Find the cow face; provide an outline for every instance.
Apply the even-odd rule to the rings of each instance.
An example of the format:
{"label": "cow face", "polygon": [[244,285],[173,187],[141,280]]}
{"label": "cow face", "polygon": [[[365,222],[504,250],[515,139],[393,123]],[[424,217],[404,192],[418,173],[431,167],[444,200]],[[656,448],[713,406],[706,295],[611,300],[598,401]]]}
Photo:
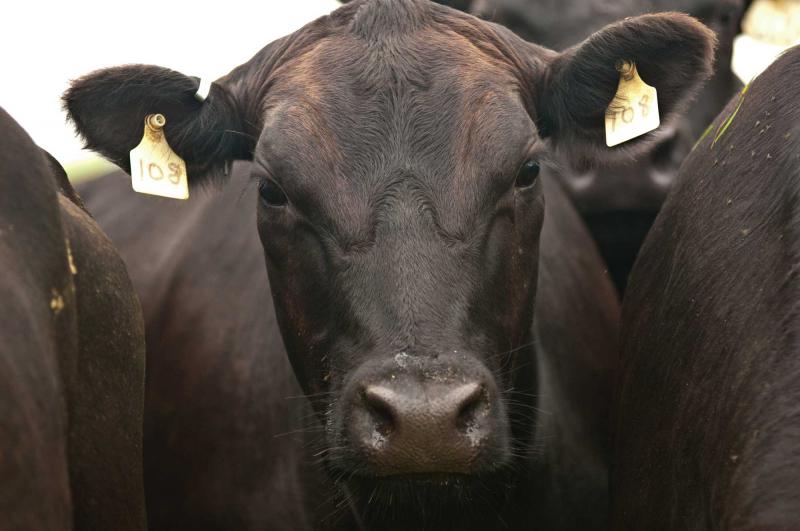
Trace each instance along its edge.
{"label": "cow face", "polygon": [[499,477],[525,456],[537,423],[524,396],[536,395],[536,352],[532,324],[537,285],[538,243],[546,208],[538,175],[556,151],[587,163],[639,149],[648,139],[635,140],[620,150],[607,150],[603,138],[604,111],[613,98],[620,77],[614,65],[621,58],[635,61],[643,77],[658,87],[663,120],[667,122],[709,70],[714,37],[702,25],[683,15],[645,16],[610,26],[575,49],[560,55],[521,40],[503,28],[422,0],[355,2],[271,45],[213,85],[208,102],[194,101],[197,80],[158,67],[132,66],[98,72],[76,82],[65,97],[71,117],[90,145],[124,167],[129,149],[138,143],[143,116],[156,111],[167,115],[166,135],[195,180],[224,177],[222,169],[232,158],[250,158],[259,193],[258,224],[283,338],[297,376],[312,402],[325,431],[324,463],[335,476],[375,486],[406,478],[443,485],[453,481],[467,488]]}

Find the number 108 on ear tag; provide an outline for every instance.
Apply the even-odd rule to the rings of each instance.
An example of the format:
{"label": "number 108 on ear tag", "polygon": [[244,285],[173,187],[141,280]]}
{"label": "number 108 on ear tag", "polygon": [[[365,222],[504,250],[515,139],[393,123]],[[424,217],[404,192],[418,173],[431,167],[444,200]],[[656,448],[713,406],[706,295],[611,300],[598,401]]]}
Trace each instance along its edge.
{"label": "number 108 on ear tag", "polygon": [[616,67],[620,74],[620,79],[616,95],[606,110],[605,120],[606,143],[609,148],[618,145],[647,133],[659,127],[660,121],[656,88],[646,84],[639,76],[634,63],[627,61],[623,61]]}
{"label": "number 108 on ear tag", "polygon": [[139,145],[130,152],[132,187],[136,192],[178,199],[188,199],[189,193],[185,162],[171,148],[166,140],[163,127],[166,123],[165,117],[160,114],[151,114],[144,119],[144,135]]}

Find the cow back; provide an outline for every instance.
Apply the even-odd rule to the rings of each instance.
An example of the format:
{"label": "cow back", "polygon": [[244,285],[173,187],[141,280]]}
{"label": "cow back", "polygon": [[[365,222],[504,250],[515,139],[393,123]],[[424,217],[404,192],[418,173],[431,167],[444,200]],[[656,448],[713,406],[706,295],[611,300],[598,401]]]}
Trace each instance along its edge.
{"label": "cow back", "polygon": [[0,511],[3,515],[2,529],[144,529],[144,510],[141,456],[144,344],[141,312],[120,257],[84,209],[57,161],[40,149],[6,113],[0,113],[0,124],[8,139],[0,150],[0,260],[5,275],[0,279],[2,336],[0,343]]}
{"label": "cow back", "polygon": [[4,271],[0,278],[0,322],[3,328],[0,343],[0,509],[2,530],[72,529],[71,499],[67,463],[67,413],[61,374],[75,369],[68,364],[77,352],[74,294],[66,257],[65,235],[60,224],[57,198],[47,163],[37,147],[13,119],[0,109],[0,125],[4,132],[4,140],[0,149],[0,262]]}
{"label": "cow back", "polygon": [[617,529],[787,529],[795,527],[800,503],[797,487],[800,465],[796,450],[800,441],[800,394],[796,339],[800,324],[797,319],[798,284],[796,271],[800,256],[798,201],[800,166],[800,84],[800,49],[794,48],[730,102],[691,153],[644,246],[634,269],[623,310],[623,360],[615,450],[614,512]]}
{"label": "cow back", "polygon": [[76,493],[74,519],[77,529],[143,529],[145,525],[144,490],[142,474],[142,447],[145,347],[142,313],[125,266],[112,244],[92,218],[69,197],[59,195],[61,219],[70,248],[68,258],[73,280],[77,318],[76,332],[79,348],[72,364],[74,369],[65,380],[68,404],[71,485]]}

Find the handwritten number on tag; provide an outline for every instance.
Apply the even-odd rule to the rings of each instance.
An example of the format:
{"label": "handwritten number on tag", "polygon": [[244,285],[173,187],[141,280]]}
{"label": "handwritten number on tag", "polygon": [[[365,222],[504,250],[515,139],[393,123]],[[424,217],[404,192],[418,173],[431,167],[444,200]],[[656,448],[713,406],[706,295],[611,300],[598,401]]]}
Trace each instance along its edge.
{"label": "handwritten number on tag", "polygon": [[[159,164],[152,162],[147,165],[147,169],[145,172],[144,161],[140,159],[139,164],[139,179],[141,180],[145,179],[145,176],[155,181],[159,181],[164,178],[165,173],[163,168]],[[181,171],[180,165],[174,162],[170,162],[167,166],[169,171],[165,174],[172,184],[177,185],[180,183]]]}
{"label": "handwritten number on tag", "polygon": [[621,61],[617,67],[621,74],[617,92],[611,104],[606,110],[605,121],[606,145],[612,147],[630,140],[647,133],[657,128],[660,122],[656,89],[646,84],[639,76],[634,64],[629,61]]}
{"label": "handwritten number on tag", "polygon": [[141,143],[130,152],[134,191],[179,199],[187,199],[189,194],[185,163],[170,147],[166,140],[164,130],[166,119],[163,115],[147,115],[144,125],[144,132]]}
{"label": "handwritten number on tag", "polygon": [[[619,116],[623,123],[628,124],[632,123],[635,117],[635,113],[633,107],[629,106],[625,106],[621,111],[617,111],[609,115],[611,122],[611,127],[612,131],[616,131],[617,116]],[[643,94],[638,104],[640,107],[640,113],[643,117],[647,117],[650,111],[649,104],[649,95]]]}
{"label": "handwritten number on tag", "polygon": [[643,94],[640,100],[639,104],[641,108],[641,113],[643,117],[647,117],[649,113],[649,97],[647,94]]}
{"label": "handwritten number on tag", "polygon": [[181,175],[180,168],[178,164],[174,162],[170,162],[168,165],[170,172],[169,170],[168,178],[172,183],[176,185],[179,183]]}

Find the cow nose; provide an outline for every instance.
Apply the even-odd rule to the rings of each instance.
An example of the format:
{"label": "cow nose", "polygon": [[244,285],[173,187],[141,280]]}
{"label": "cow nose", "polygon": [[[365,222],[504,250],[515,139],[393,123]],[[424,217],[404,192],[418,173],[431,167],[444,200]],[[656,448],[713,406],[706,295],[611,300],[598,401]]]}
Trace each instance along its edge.
{"label": "cow nose", "polygon": [[446,436],[454,435],[459,430],[474,425],[477,418],[485,408],[480,407],[485,404],[480,384],[475,383],[467,383],[443,390],[424,404],[417,400],[411,399],[402,393],[385,386],[370,386],[364,390],[364,399],[368,410],[372,415],[375,422],[382,430],[390,432],[394,430],[438,432]]}
{"label": "cow nose", "polygon": [[491,407],[486,385],[480,382],[461,382],[452,384],[402,385],[384,383],[365,386],[353,407],[352,435],[356,438],[380,475],[435,473],[467,473],[491,434]]}

